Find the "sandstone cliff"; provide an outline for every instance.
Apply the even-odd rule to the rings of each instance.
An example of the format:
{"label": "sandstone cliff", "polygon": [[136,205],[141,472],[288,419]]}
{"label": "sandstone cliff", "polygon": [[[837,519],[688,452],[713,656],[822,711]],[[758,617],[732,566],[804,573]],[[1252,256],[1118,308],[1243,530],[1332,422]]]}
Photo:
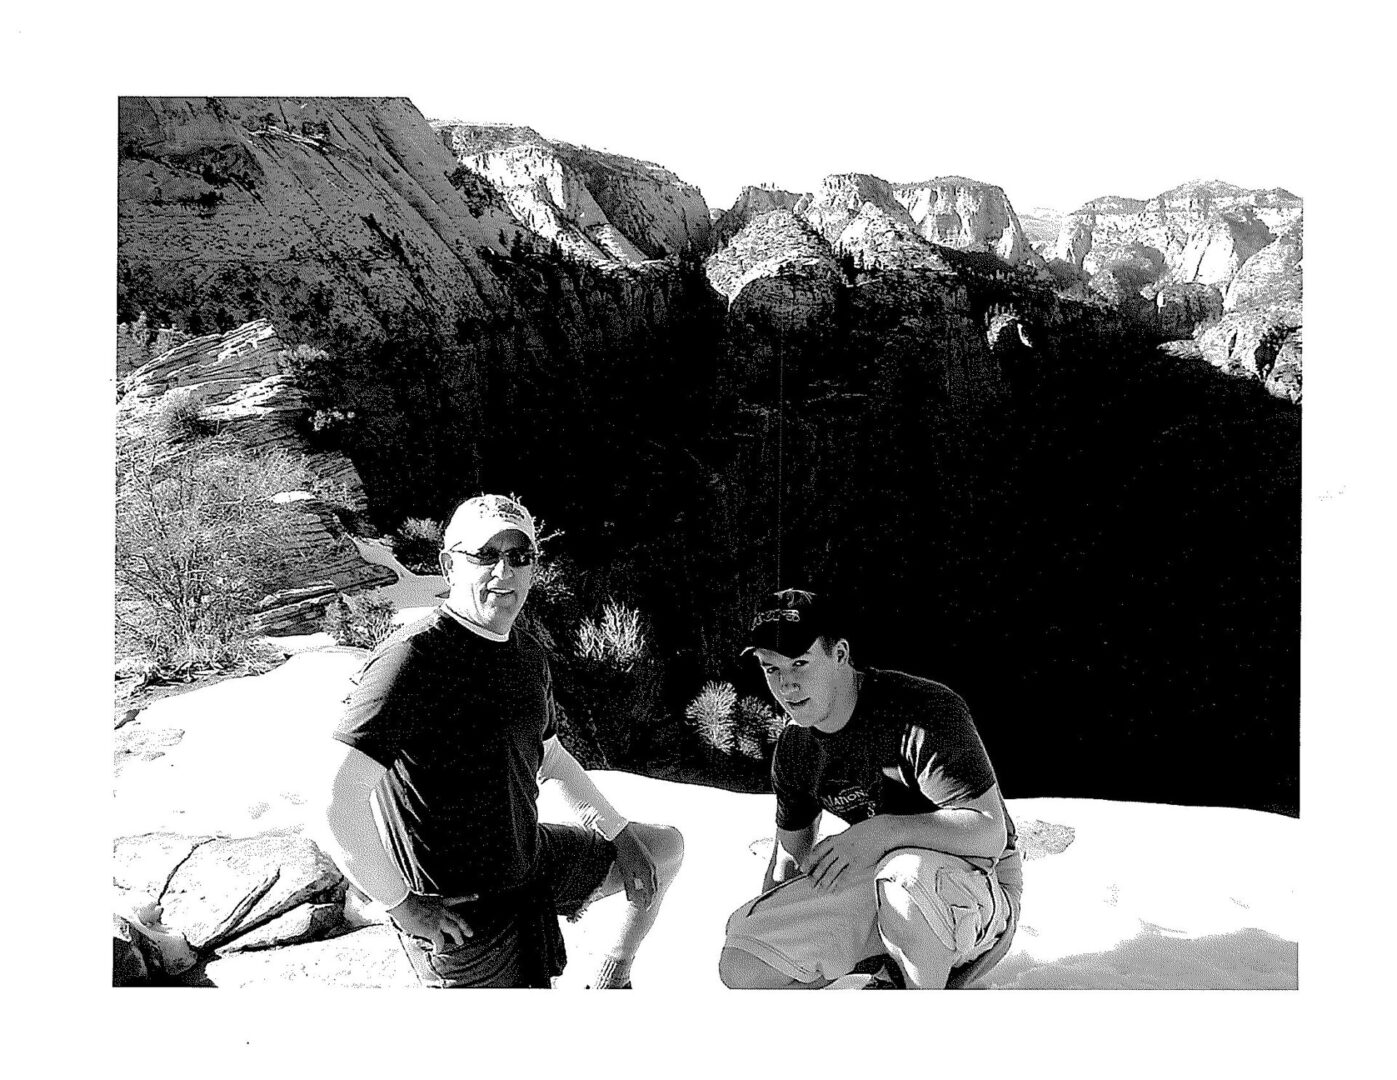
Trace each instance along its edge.
{"label": "sandstone cliff", "polygon": [[120,98],[118,114],[118,302],[128,320],[144,310],[161,323],[173,317],[195,334],[227,329],[261,315],[287,328],[310,324],[367,332],[403,309],[431,310],[449,324],[455,318],[485,318],[508,303],[507,291],[487,259],[508,254],[507,235],[520,226],[491,188],[460,167],[409,101],[390,98]]}
{"label": "sandstone cliff", "polygon": [[[117,421],[118,431],[133,435],[147,431],[175,395],[192,405],[199,421],[253,451],[286,450],[304,457],[308,470],[334,492],[338,506],[362,513],[368,510],[363,484],[355,467],[341,451],[314,448],[306,439],[312,416],[288,363],[287,350],[270,323],[258,320],[225,334],[205,335],[175,347],[135,370],[120,382]],[[294,612],[285,610],[278,597],[269,598],[258,621],[264,632],[293,633],[315,628],[325,603],[339,591],[353,591],[392,583],[396,575],[382,567],[371,565],[361,557],[338,520],[323,501],[306,493],[288,493],[277,498],[285,513],[295,515],[289,542],[305,556],[306,576],[284,583],[290,590],[323,583],[318,604],[300,603]]]}
{"label": "sandstone cliff", "polygon": [[704,247],[710,231],[710,212],[699,190],[658,165],[543,138],[531,128],[508,125],[477,125],[451,121],[431,124],[460,165],[484,178],[498,190],[513,215],[546,242],[555,242],[572,256],[608,263],[629,264]]}
{"label": "sandstone cliff", "polygon": [[1198,353],[1217,368],[1260,380],[1273,394],[1298,402],[1301,398],[1301,352],[1303,233],[1303,201],[1284,189],[1251,190],[1217,181],[1194,181],[1147,200],[1108,196],[1093,200],[1062,221],[1056,257],[1092,276],[1092,289],[1144,318],[1141,299],[1154,301],[1158,332],[1179,340],[1196,335]]}
{"label": "sandstone cliff", "polygon": [[894,185],[892,190],[898,201],[905,207],[925,238],[935,243],[962,250],[991,252],[1010,264],[1039,261],[1037,254],[1032,250],[1007,195],[998,186],[956,176],[945,176],[919,183]]}
{"label": "sandstone cliff", "polygon": [[1169,281],[1226,285],[1248,259],[1274,240],[1274,231],[1301,219],[1302,201],[1282,189],[1255,191],[1216,181],[1193,182],[1179,186],[1146,201],[1111,195],[1092,200],[1062,220],[1055,255],[1092,274],[1125,256],[1135,245],[1152,249],[1161,254]]}

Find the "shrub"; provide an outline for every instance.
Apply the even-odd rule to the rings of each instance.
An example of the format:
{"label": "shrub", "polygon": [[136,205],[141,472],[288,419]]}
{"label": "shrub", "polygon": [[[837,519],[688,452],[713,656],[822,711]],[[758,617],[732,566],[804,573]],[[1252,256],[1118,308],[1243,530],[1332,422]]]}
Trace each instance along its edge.
{"label": "shrub", "polygon": [[213,426],[202,417],[202,409],[193,392],[188,389],[176,389],[164,394],[151,412],[150,427],[154,436],[166,442],[184,442],[206,437],[213,433]]}
{"label": "shrub", "polygon": [[564,677],[575,720],[590,729],[603,755],[613,766],[623,764],[649,751],[662,750],[663,737],[655,725],[661,713],[662,667],[650,654],[649,640],[640,611],[610,600],[606,602],[600,620],[584,618],[577,632],[573,656],[565,661]]}
{"label": "shrub", "polygon": [[392,538],[392,546],[396,557],[408,570],[418,574],[440,574],[439,555],[441,548],[444,527],[440,522],[426,518],[409,517],[404,520]]}
{"label": "shrub", "polygon": [[270,501],[273,494],[310,487],[313,482],[302,458],[282,450],[253,453],[222,437],[177,444],[148,436],[118,443],[116,487],[116,595],[120,639],[162,665],[223,665],[246,661],[248,654],[246,620],[259,600],[307,569],[306,557],[295,543],[295,516]]}
{"label": "shrub", "polygon": [[737,695],[732,683],[709,681],[685,709],[685,715],[694,722],[701,739],[711,748],[723,753],[731,752],[736,746],[736,732],[733,717],[737,704]]}
{"label": "shrub", "polygon": [[357,595],[339,594],[327,609],[323,622],[323,628],[338,644],[373,649],[393,632],[395,609],[389,601],[373,593]]}
{"label": "shrub", "polygon": [[641,622],[641,616],[638,610],[616,602],[606,602],[600,621],[585,618],[578,629],[577,654],[585,659],[606,662],[624,669],[637,664],[646,652],[648,643]]}
{"label": "shrub", "polygon": [[785,725],[785,719],[769,703],[758,697],[749,695],[739,700],[736,707],[737,749],[747,757],[764,758],[766,748],[774,743]]}

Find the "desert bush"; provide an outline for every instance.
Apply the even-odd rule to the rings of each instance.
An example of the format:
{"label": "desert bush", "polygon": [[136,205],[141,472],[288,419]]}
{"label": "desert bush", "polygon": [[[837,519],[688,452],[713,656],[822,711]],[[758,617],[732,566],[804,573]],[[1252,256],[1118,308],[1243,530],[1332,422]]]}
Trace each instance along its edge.
{"label": "desert bush", "polygon": [[623,604],[609,602],[604,605],[601,620],[584,619],[579,628],[577,639],[577,653],[582,658],[606,663],[624,669],[639,662],[646,652],[648,643],[642,625],[640,612]]}
{"label": "desert bush", "polygon": [[664,752],[665,733],[656,726],[661,716],[663,669],[651,650],[641,611],[610,600],[604,606],[600,619],[585,618],[579,626],[571,656],[566,658],[560,673],[576,721],[590,729],[603,756],[614,766],[627,764],[644,755]]}
{"label": "desert bush", "polygon": [[395,609],[389,601],[374,593],[354,595],[339,594],[327,609],[321,625],[337,644],[372,649],[393,633]]}
{"label": "desert bush", "polygon": [[785,720],[770,703],[754,695],[747,695],[737,702],[735,720],[737,750],[745,756],[753,758],[764,758],[768,747],[774,744],[785,724]]}
{"label": "desert bush", "polygon": [[156,437],[166,442],[180,442],[194,440],[212,435],[214,426],[203,418],[201,407],[192,391],[185,389],[176,389],[164,394],[151,411],[149,426]]}
{"label": "desert bush", "polygon": [[732,683],[709,681],[685,708],[685,714],[694,724],[700,737],[707,746],[721,753],[729,753],[736,748],[736,732],[733,720],[737,704],[737,695]]}
{"label": "desert bush", "polygon": [[172,444],[160,437],[121,440],[118,446],[116,485],[116,604],[120,638],[160,664],[222,666],[246,661],[248,654],[246,619],[261,598],[283,586],[306,568],[294,540],[293,515],[270,501],[273,495],[314,485],[303,458],[283,451],[253,453],[222,437]]}
{"label": "desert bush", "polygon": [[391,538],[394,554],[406,569],[418,574],[440,574],[439,556],[444,528],[442,523],[432,519],[408,516]]}

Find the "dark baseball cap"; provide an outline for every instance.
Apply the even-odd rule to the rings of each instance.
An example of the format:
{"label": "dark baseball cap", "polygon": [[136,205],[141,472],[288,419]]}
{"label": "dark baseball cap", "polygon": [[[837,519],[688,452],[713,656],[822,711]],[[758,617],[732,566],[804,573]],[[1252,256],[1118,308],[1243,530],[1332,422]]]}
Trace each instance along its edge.
{"label": "dark baseball cap", "polygon": [[792,658],[804,655],[821,636],[833,640],[843,636],[835,603],[828,596],[798,589],[786,589],[778,592],[762,607],[756,611],[750,623],[746,647],[741,651],[744,655],[759,647]]}

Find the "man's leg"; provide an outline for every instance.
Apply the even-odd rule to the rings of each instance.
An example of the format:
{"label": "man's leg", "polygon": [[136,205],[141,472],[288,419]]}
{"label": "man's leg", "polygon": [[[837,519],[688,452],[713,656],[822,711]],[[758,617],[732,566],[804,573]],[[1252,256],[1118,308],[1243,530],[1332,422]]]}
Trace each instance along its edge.
{"label": "man's leg", "polygon": [[719,975],[725,986],[731,989],[819,989],[830,984],[831,980],[817,977],[813,982],[802,982],[787,975],[743,949],[732,947],[725,947],[720,954]]}
{"label": "man's leg", "polygon": [[632,828],[653,859],[657,873],[657,890],[649,907],[641,907],[624,895],[624,884],[615,862],[584,904],[589,939],[598,942],[594,948],[595,969],[585,983],[588,988],[602,989],[621,988],[629,985],[631,963],[658,916],[665,894],[677,875],[683,860],[684,846],[682,835],[676,828],[632,822]]}
{"label": "man's leg", "polygon": [[1004,928],[1009,911],[1002,890],[995,880],[960,858],[922,849],[900,849],[883,858],[877,870],[878,931],[888,952],[900,966],[910,989],[944,989],[952,969],[987,951]]}
{"label": "man's leg", "polygon": [[876,930],[874,879],[871,870],[830,890],[816,890],[806,876],[795,877],[743,905],[728,919],[726,942],[719,959],[719,975],[725,985],[734,989],[820,989],[848,973],[862,960],[884,949]]}

